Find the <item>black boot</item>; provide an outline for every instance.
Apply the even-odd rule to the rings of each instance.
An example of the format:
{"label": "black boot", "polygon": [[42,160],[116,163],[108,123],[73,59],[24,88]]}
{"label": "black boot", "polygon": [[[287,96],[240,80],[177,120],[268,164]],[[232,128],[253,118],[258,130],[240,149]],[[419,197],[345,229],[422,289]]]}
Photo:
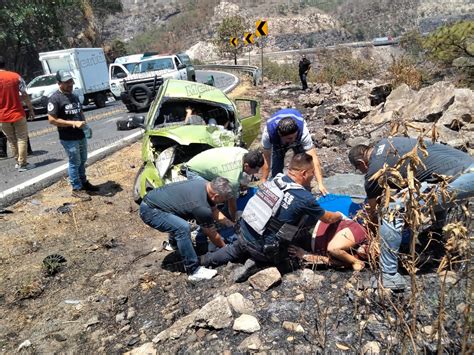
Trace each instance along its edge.
{"label": "black boot", "polygon": [[31,147],[30,140],[28,136],[27,143],[27,155],[33,155],[34,153]]}

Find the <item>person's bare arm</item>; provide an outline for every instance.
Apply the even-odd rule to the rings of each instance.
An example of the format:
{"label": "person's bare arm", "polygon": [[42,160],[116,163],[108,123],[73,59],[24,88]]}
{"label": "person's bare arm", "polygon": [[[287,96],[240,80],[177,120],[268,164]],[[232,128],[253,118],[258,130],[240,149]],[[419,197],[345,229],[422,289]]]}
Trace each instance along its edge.
{"label": "person's bare arm", "polygon": [[54,115],[48,114],[48,122],[53,125],[57,127],[71,127],[79,129],[81,129],[85,126],[86,122],[84,121],[73,121],[65,120],[58,118]]}
{"label": "person's bare arm", "polygon": [[223,225],[227,227],[231,227],[234,226],[234,223],[225,216],[218,208],[214,207],[212,208],[212,212],[214,220]]}
{"label": "person's bare arm", "polygon": [[261,177],[261,182],[266,182],[270,173],[271,152],[271,150],[269,149],[264,149],[263,152],[264,164],[261,169],[262,174]]}
{"label": "person's bare arm", "polygon": [[221,236],[215,227],[210,227],[212,228],[202,228],[202,229],[204,233],[215,246],[220,248],[225,246],[225,244]]}
{"label": "person's bare arm", "polygon": [[330,224],[335,223],[343,219],[344,218],[343,214],[339,212],[335,212],[325,211],[325,214],[319,219],[323,222]]}
{"label": "person's bare arm", "polygon": [[27,106],[29,111],[29,115],[28,120],[33,120],[35,117],[34,109],[29,96],[25,91],[21,91],[20,94],[20,98],[25,105]]}
{"label": "person's bare arm", "polygon": [[325,195],[329,194],[323,183],[323,180],[321,167],[318,155],[317,156],[316,148],[314,147],[309,150],[306,153],[312,156],[313,160],[313,164],[315,171],[316,178],[320,192],[324,195]]}
{"label": "person's bare arm", "polygon": [[230,216],[232,221],[234,222],[236,221],[237,207],[237,203],[236,198],[232,198],[228,200],[228,207]]}

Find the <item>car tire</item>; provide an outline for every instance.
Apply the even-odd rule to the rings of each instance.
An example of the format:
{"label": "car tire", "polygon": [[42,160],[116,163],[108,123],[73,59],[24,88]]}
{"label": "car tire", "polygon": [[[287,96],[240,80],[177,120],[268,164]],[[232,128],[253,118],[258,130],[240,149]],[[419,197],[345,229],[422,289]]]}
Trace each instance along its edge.
{"label": "car tire", "polygon": [[97,93],[94,98],[94,102],[97,108],[102,108],[106,106],[106,103],[107,99],[105,94],[101,93]]}
{"label": "car tire", "polygon": [[196,76],[194,75],[193,74],[191,80],[194,82],[196,82]]}
{"label": "car tire", "polygon": [[135,203],[140,204],[141,204],[142,200],[142,198],[140,195],[140,182],[142,175],[144,171],[145,165],[142,165],[138,171],[136,175],[135,180],[133,186],[132,196]]}
{"label": "car tire", "polygon": [[[145,108],[149,106],[151,102],[151,98],[152,94],[149,88],[144,84],[139,84],[132,86],[132,87],[129,92],[129,96],[131,103],[139,109],[141,109]],[[139,103],[135,97],[135,93],[136,95],[137,91],[144,91],[146,96],[144,101]]]}

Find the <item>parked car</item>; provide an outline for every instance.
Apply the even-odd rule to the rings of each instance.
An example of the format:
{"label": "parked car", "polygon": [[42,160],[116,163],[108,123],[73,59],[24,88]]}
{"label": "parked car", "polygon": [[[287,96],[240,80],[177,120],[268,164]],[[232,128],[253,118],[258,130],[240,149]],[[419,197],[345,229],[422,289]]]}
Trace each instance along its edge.
{"label": "parked car", "polygon": [[[248,147],[256,139],[260,129],[260,105],[258,101],[250,99],[239,98],[232,101],[219,89],[204,84],[187,81],[168,79],[160,88],[147,116],[133,116],[134,124],[145,129],[142,147],[142,158],[143,164],[136,175],[134,184],[133,195],[135,202],[139,203],[145,194],[151,189],[162,186],[170,182],[185,179],[181,172],[181,165],[199,153],[213,147],[234,146]],[[207,122],[212,124],[188,125],[184,123],[186,107],[192,107]]]}
{"label": "parked car", "polygon": [[[34,111],[35,115],[47,114],[47,107],[48,99],[52,94],[58,90],[58,86],[56,76],[52,74],[47,74],[36,77],[31,81],[27,85],[26,90],[30,97]],[[27,109],[25,105],[23,106]]]}
{"label": "parked car", "polygon": [[124,103],[130,112],[148,109],[155,96],[159,88],[166,79],[196,80],[195,71],[189,58],[186,54],[170,55],[157,55],[154,53],[145,53],[142,55],[134,55],[121,58],[109,67],[110,86],[115,97],[119,97]]}

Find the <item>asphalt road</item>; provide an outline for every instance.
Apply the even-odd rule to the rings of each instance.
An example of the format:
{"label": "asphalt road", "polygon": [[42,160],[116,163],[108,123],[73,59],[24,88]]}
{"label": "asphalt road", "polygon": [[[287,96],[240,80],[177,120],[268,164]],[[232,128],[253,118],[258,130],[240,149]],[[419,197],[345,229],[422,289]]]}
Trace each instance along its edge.
{"label": "asphalt road", "polygon": [[[57,129],[48,123],[46,116],[42,116],[29,123],[29,135],[34,155],[28,157],[28,162],[36,164],[36,168],[20,173],[15,168],[15,159],[11,158],[0,160],[0,207],[8,205],[49,185],[66,174],[65,168],[67,164],[67,158],[59,140]],[[134,115],[125,108],[121,101],[109,101],[104,109],[96,109],[93,104],[84,109],[86,119],[93,132],[93,136],[88,143],[89,156],[93,156],[95,160],[100,159],[132,141],[139,139],[141,130],[137,129],[126,131],[117,131],[116,126],[116,120]],[[215,86],[223,90],[235,84],[235,77],[224,72],[196,71],[197,81],[202,82],[207,80],[209,75],[213,75],[215,80]],[[112,145],[116,146],[104,153],[100,152]],[[128,143],[122,141],[129,136]],[[55,172],[54,176],[48,176]],[[88,162],[94,160],[90,158]]]}

